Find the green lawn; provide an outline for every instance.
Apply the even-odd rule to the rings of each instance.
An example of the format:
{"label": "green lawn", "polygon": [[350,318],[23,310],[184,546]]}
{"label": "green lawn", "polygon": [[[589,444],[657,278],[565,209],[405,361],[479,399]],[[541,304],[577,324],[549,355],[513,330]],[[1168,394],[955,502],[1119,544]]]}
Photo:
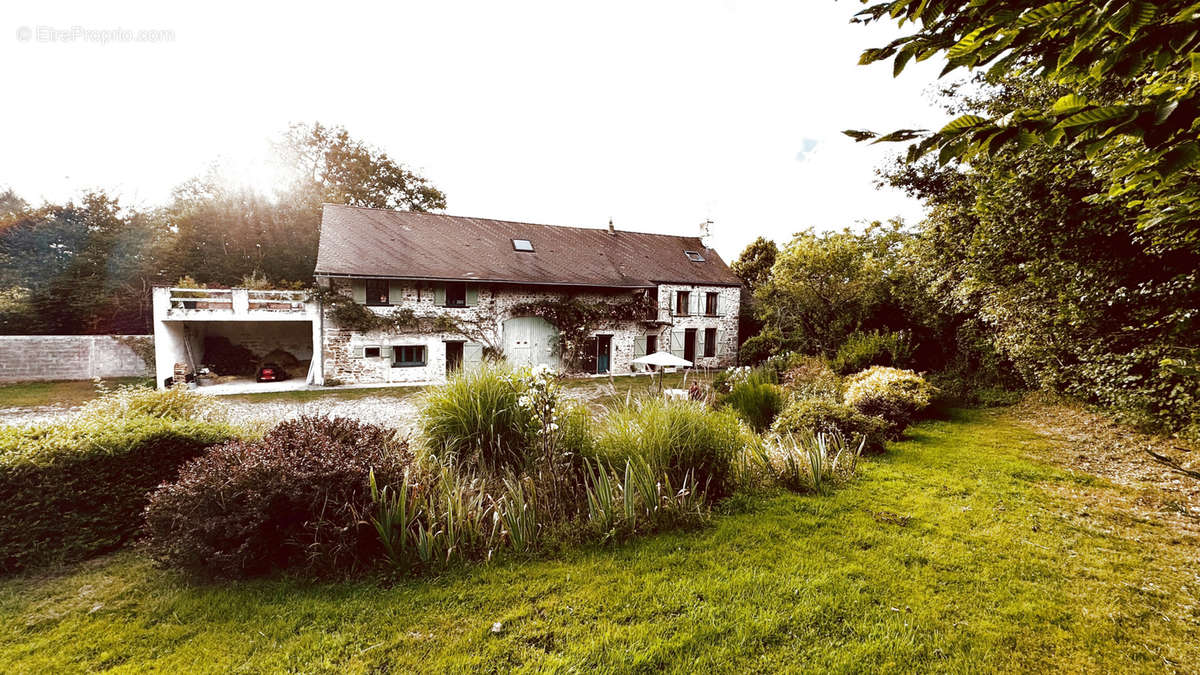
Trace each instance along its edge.
{"label": "green lawn", "polygon": [[[54,406],[70,407],[82,404],[97,397],[98,393],[95,384],[90,379],[80,381],[54,381],[21,383],[0,385],[0,408],[21,407]],[[148,386],[152,386],[153,378],[145,377],[107,378],[103,383],[109,387],[134,384]]]}
{"label": "green lawn", "polygon": [[1190,671],[1200,664],[1200,590],[1195,573],[1197,541],[1105,506],[1125,489],[1037,461],[1045,442],[1000,412],[965,411],[948,421],[921,424],[884,457],[869,461],[860,479],[827,498],[776,494],[741,499],[704,530],[656,536],[614,548],[580,550],[559,559],[474,566],[437,579],[312,585],[279,579],[223,585],[197,585],[154,567],[135,552],[121,553],[55,574],[0,581],[0,661],[8,672],[116,671],[322,672],[602,671],[759,672],[808,669],[846,671]]}

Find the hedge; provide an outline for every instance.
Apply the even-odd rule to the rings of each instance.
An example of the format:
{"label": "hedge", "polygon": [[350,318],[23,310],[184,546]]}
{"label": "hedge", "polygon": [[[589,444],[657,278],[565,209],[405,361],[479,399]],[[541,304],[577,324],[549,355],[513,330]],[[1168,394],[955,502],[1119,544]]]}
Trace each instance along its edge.
{"label": "hedge", "polygon": [[139,531],[149,492],[163,482],[174,480],[180,466],[206,449],[235,435],[227,424],[141,415],[129,417],[83,416],[70,422],[42,426],[0,427],[0,523],[0,573],[9,573],[37,565],[72,562],[121,547]]}

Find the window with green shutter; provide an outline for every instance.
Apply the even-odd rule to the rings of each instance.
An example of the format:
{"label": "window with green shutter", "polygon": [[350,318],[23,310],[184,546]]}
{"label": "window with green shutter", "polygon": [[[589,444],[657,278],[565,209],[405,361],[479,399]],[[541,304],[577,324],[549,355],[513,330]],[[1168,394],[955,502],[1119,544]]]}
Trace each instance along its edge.
{"label": "window with green shutter", "polygon": [[390,304],[390,296],[389,281],[381,279],[367,279],[365,282],[365,304],[372,306],[386,306]]}
{"label": "window with green shutter", "polygon": [[690,291],[676,291],[675,315],[684,316],[689,315],[690,299]]}
{"label": "window with green shutter", "polygon": [[411,346],[393,346],[393,360],[392,367],[418,367],[426,365],[426,349],[424,345],[415,345]]}
{"label": "window with green shutter", "polygon": [[445,299],[444,306],[449,307],[467,307],[467,284],[464,282],[449,282],[445,284]]}

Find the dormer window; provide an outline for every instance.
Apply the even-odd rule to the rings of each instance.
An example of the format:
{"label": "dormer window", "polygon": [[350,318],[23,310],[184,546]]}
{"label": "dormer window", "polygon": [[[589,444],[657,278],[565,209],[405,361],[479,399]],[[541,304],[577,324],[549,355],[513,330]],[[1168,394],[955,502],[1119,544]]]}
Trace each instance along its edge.
{"label": "dormer window", "polygon": [[705,260],[703,256],[699,252],[695,251],[688,250],[684,252],[688,259],[693,262],[704,262]]}
{"label": "dormer window", "polygon": [[520,252],[535,252],[532,244],[530,240],[522,239],[512,239],[513,250]]}

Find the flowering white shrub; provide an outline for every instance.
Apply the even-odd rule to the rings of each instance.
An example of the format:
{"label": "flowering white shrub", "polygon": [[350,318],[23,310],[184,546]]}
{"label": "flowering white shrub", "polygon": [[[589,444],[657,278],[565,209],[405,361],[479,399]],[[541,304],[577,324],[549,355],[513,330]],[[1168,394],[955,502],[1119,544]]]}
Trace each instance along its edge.
{"label": "flowering white shrub", "polygon": [[901,431],[911,419],[914,414],[928,406],[936,389],[914,371],[880,366],[875,366],[847,378],[843,402],[865,414],[882,418],[890,424],[894,433]]}
{"label": "flowering white shrub", "polygon": [[518,385],[523,392],[518,398],[518,405],[530,413],[534,431],[543,438],[559,429],[559,406],[561,391],[558,374],[546,365],[539,365],[534,367],[521,370],[516,373]]}
{"label": "flowering white shrub", "polygon": [[718,374],[713,383],[714,389],[722,393],[729,393],[737,384],[746,382],[755,370],[749,366],[729,366],[722,372]]}

